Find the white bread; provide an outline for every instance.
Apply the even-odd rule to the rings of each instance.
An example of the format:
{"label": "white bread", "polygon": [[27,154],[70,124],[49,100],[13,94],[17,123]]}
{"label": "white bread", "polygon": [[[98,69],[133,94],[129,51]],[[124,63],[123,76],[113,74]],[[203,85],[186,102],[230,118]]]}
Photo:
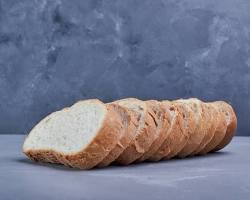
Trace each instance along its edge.
{"label": "white bread", "polygon": [[121,154],[128,146],[135,137],[135,135],[138,125],[138,121],[137,123],[136,118],[133,112],[124,107],[122,107],[117,104],[113,103],[109,103],[109,106],[112,106],[115,111],[119,114],[122,120],[123,127],[122,134],[120,134],[120,138],[114,149],[112,149],[110,153],[98,164],[98,167],[105,167],[109,165],[118,158]]}
{"label": "white bread", "polygon": [[[192,142],[190,142],[190,144],[197,147],[197,149],[198,149],[200,145],[206,136],[208,131],[207,130],[207,126],[208,122],[205,120],[204,119],[205,114],[203,108],[203,102],[198,99],[194,98],[189,98],[191,99],[187,99],[186,101],[195,115],[196,127],[194,132],[194,136]],[[196,150],[194,147],[194,151]],[[192,155],[192,154],[193,153],[189,154]]]}
{"label": "white bread", "polygon": [[213,114],[216,121],[214,122],[216,125],[216,129],[214,135],[212,139],[212,140],[198,153],[202,155],[203,154],[209,153],[211,151],[221,142],[224,137],[226,133],[227,127],[227,122],[225,117],[224,116],[223,112],[220,112],[219,108],[216,104],[212,103],[209,104],[214,107],[216,112]]}
{"label": "white bread", "polygon": [[162,105],[165,111],[165,112],[169,113],[170,119],[170,126],[168,130],[166,130],[167,132],[167,136],[160,147],[159,148],[148,160],[153,161],[158,161],[162,159],[169,159],[177,155],[179,152],[185,145],[187,141],[188,137],[185,127],[184,123],[184,119],[181,111],[169,101],[166,100],[161,102]]}
{"label": "white bread", "polygon": [[134,140],[132,140],[130,144],[117,159],[116,162],[123,165],[127,165],[135,161],[139,158],[146,152],[148,151],[155,138],[156,125],[152,116],[151,115],[152,111],[147,106],[145,102],[135,98],[126,98],[128,99],[124,99],[113,102],[123,107],[125,107],[135,113],[139,125],[137,131],[136,129],[136,134]]}
{"label": "white bread", "polygon": [[155,138],[148,151],[147,151],[136,161],[141,162],[148,159],[149,158],[157,151],[168,136],[170,132],[168,132],[168,131],[170,127],[170,117],[171,117],[169,112],[166,112],[161,103],[155,100],[148,100],[150,101],[146,101],[146,105],[154,112],[150,115],[153,116],[156,126]]}
{"label": "white bread", "polygon": [[220,150],[230,143],[232,139],[235,134],[237,127],[237,118],[235,113],[231,105],[223,101],[218,101],[213,103],[219,107],[220,112],[222,112],[223,113],[225,118],[227,122],[227,126],[226,133],[223,139],[222,140],[212,151],[218,151]]}
{"label": "white bread", "polygon": [[32,159],[36,161],[57,163],[61,163],[70,166],[83,169],[89,169],[95,166],[102,161],[115,146],[119,140],[122,128],[122,122],[120,118],[111,106],[103,104],[101,101],[94,99],[90,100],[80,101],[69,108],[58,111],[51,114],[45,118],[32,129],[25,141],[23,147],[23,152]]}
{"label": "white bread", "polygon": [[[196,119],[196,114],[191,108],[187,101],[181,99],[179,100],[173,101],[173,104],[178,107],[184,117],[185,129],[187,133],[188,137],[187,143],[186,144],[182,150],[176,155],[181,158],[191,155],[189,154],[196,148],[196,144],[197,146],[199,145],[195,143],[195,139],[198,138],[195,131],[197,126]],[[192,144],[194,145],[191,145]]]}
{"label": "white bread", "polygon": [[160,102],[155,100],[143,101],[133,98],[128,98],[105,104],[96,99],[87,100],[78,102],[69,107],[53,113],[46,117],[33,128],[25,140],[23,147],[23,152],[34,161],[56,163],[72,167],[83,169],[89,169],[95,167],[102,167],[107,166],[114,162],[124,165],[127,165],[134,162],[166,160],[176,156],[181,158],[192,155],[204,154],[222,149],[231,141],[235,133],[237,126],[237,118],[233,109],[230,105],[222,101],[208,103],[204,103],[197,99],[180,99],[172,102],[167,100]]}
{"label": "white bread", "polygon": [[205,113],[206,113],[206,118],[205,118],[207,126],[204,128],[206,131],[205,137],[203,139],[200,143],[200,144],[196,150],[195,148],[195,152],[194,150],[191,155],[195,155],[200,153],[205,147],[212,139],[215,133],[216,128],[217,124],[216,120],[216,109],[209,103],[202,103],[203,108]]}

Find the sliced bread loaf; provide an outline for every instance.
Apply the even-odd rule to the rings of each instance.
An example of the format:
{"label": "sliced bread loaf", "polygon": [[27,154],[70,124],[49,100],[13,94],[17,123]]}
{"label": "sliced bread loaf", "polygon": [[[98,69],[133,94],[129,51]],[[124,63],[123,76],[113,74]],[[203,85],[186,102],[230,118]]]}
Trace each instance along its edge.
{"label": "sliced bread loaf", "polygon": [[205,114],[206,112],[206,118],[205,116],[207,127],[205,127],[205,130],[207,130],[205,136],[198,147],[193,151],[191,155],[195,155],[200,153],[204,148],[212,139],[215,133],[216,128],[217,124],[216,119],[217,121],[216,114],[216,109],[208,103],[204,103],[202,104]]}
{"label": "sliced bread loaf", "polygon": [[130,110],[135,113],[137,120],[139,125],[137,131],[136,129],[135,137],[131,142],[129,145],[117,159],[116,162],[123,165],[127,165],[135,161],[139,158],[146,152],[148,151],[155,138],[156,125],[153,116],[150,114],[154,112],[150,110],[150,109],[146,104],[145,102],[135,98],[129,98],[120,100],[114,102],[121,106],[128,108]]}
{"label": "sliced bread loaf", "polygon": [[135,113],[131,111],[125,107],[120,106],[117,104],[113,103],[109,103],[109,106],[112,106],[115,111],[119,114],[122,120],[123,127],[122,134],[120,134],[120,138],[114,149],[112,149],[110,153],[98,164],[98,167],[105,167],[107,166],[117,159],[121,154],[128,146],[135,137],[135,135],[138,125],[138,123],[134,114]]}
{"label": "sliced bread loaf", "polygon": [[235,113],[231,105],[223,101],[218,101],[213,103],[220,108],[218,109],[223,113],[225,118],[227,122],[227,126],[226,133],[224,137],[220,143],[212,150],[214,151],[218,151],[220,150],[230,143],[236,131],[237,127],[237,118]]}
{"label": "sliced bread loaf", "polygon": [[215,109],[216,112],[213,115],[216,120],[214,122],[216,125],[216,129],[214,135],[212,139],[199,153],[200,154],[205,154],[211,151],[221,142],[225,135],[226,134],[227,124],[226,118],[225,118],[223,113],[221,111],[220,113],[219,107],[214,104],[215,103],[210,103]]}
{"label": "sliced bread loaf", "polygon": [[165,111],[165,112],[169,113],[170,119],[170,126],[166,133],[167,135],[166,139],[165,139],[160,147],[148,160],[153,161],[158,161],[164,158],[165,159],[169,159],[177,155],[177,154],[185,145],[187,141],[188,137],[184,125],[184,120],[183,115],[176,106],[175,106],[169,101],[162,101],[161,103]]}
{"label": "sliced bread loaf", "polygon": [[179,109],[182,113],[184,117],[185,127],[186,133],[187,131],[188,138],[187,142],[183,149],[179,152],[177,156],[181,158],[188,156],[189,156],[193,149],[197,147],[198,145],[196,141],[198,137],[195,131],[197,127],[196,114],[198,117],[198,114],[194,112],[191,108],[190,103],[189,105],[188,100],[180,99],[179,100],[173,101],[173,104],[179,108]]}
{"label": "sliced bread loaf", "polygon": [[150,101],[146,101],[146,105],[150,108],[149,111],[151,110],[154,112],[150,114],[154,119],[156,126],[155,138],[148,151],[147,151],[136,161],[140,162],[146,160],[152,156],[157,151],[168,136],[169,134],[168,129],[169,131],[170,123],[170,113],[165,111],[162,105],[159,101],[153,100],[148,100]]}
{"label": "sliced bread loaf", "polygon": [[23,152],[32,159],[36,161],[62,163],[74,167],[84,169],[89,169],[95,166],[103,160],[116,145],[122,132],[122,122],[120,117],[112,106],[106,105],[98,100],[94,99],[92,100],[80,101],[69,108],[58,111],[51,114],[45,118],[32,129],[25,141],[23,147]]}

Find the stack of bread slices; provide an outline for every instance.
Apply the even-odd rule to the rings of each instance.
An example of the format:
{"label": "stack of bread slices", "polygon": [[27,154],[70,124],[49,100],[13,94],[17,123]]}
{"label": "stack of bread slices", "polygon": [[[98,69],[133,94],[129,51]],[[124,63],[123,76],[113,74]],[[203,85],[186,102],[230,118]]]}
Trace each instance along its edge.
{"label": "stack of bread slices", "polygon": [[195,98],[170,101],[167,100],[161,101],[152,100],[144,101],[134,98],[126,98],[106,104],[96,99],[86,100],[80,101],[69,107],[53,113],[46,117],[34,127],[24,141],[23,152],[31,159],[36,161],[62,164],[71,167],[83,169],[88,169],[96,167],[104,167],[113,164],[128,165],[132,163],[137,163],[145,161],[157,161],[170,159],[174,157],[182,158],[197,155],[202,155],[211,152],[217,151],[225,147],[231,140],[236,130],[237,124],[237,119],[233,108],[227,103],[223,101],[210,102],[205,103]]}

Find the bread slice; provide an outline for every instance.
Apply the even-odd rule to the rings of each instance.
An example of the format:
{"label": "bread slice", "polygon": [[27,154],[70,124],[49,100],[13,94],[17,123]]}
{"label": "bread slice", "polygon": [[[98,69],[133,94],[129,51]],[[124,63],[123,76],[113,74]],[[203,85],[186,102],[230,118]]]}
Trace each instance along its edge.
{"label": "bread slice", "polygon": [[27,156],[36,161],[57,163],[59,162],[66,165],[82,169],[89,169],[95,166],[102,161],[115,146],[119,139],[122,132],[122,120],[112,106],[106,105],[100,101],[95,99],[78,102],[69,108],[55,112],[46,117],[33,128],[24,142],[23,147],[23,151]]}
{"label": "bread slice", "polygon": [[198,134],[197,138],[197,142],[201,143],[205,137],[207,132],[207,121],[203,120],[205,119],[205,114],[203,110],[203,102],[201,100],[194,98],[189,99],[191,100],[193,104],[192,106],[195,106],[195,102],[198,109],[198,112],[197,110],[196,112],[194,107],[193,109],[195,113],[199,112],[199,113],[201,112],[200,116],[199,114],[199,118],[198,123],[199,121],[196,131],[197,136]]}
{"label": "bread slice", "polygon": [[169,134],[168,130],[170,126],[170,113],[165,111],[161,103],[155,100],[148,100],[150,101],[146,101],[146,105],[154,112],[150,114],[154,118],[156,126],[155,138],[148,151],[147,151],[136,161],[141,162],[148,159],[149,158],[157,151],[168,136]]}
{"label": "bread slice", "polygon": [[166,130],[166,134],[167,136],[160,147],[159,148],[148,160],[153,161],[158,161],[162,159],[169,159],[177,155],[177,154],[185,145],[187,141],[188,137],[184,125],[184,119],[182,114],[177,107],[173,105],[170,101],[165,100],[161,102],[163,108],[164,108],[165,112],[169,113],[170,119],[170,126],[168,130]]}
{"label": "bread slice", "polygon": [[210,105],[214,107],[216,112],[213,115],[215,119],[216,119],[214,123],[216,124],[216,129],[214,135],[212,139],[199,153],[200,155],[205,154],[211,151],[221,142],[225,135],[226,134],[227,124],[226,118],[224,116],[223,112],[221,112],[218,106],[213,103],[210,103]]}
{"label": "bread slice", "polygon": [[200,136],[196,131],[198,125],[199,125],[198,121],[200,120],[201,111],[198,103],[193,103],[196,105],[196,109],[194,112],[193,107],[191,101],[182,99],[178,99],[180,100],[173,101],[173,104],[177,106],[182,112],[185,117],[184,122],[185,120],[185,128],[189,137],[186,144],[182,150],[178,153],[178,157],[182,158],[190,155],[191,152],[196,148],[197,148],[200,143]]}
{"label": "bread slice", "polygon": [[132,140],[130,144],[117,159],[116,162],[123,165],[127,165],[135,161],[139,158],[146,152],[148,151],[155,138],[156,125],[152,116],[151,113],[154,113],[150,109],[146,104],[145,102],[135,98],[128,98],[126,99],[122,99],[114,102],[121,106],[128,108],[130,110],[135,113],[139,125],[134,139],[135,140]]}
{"label": "bread slice", "polygon": [[207,130],[205,136],[198,147],[195,151],[193,151],[191,155],[195,155],[200,153],[205,147],[212,139],[215,133],[216,127],[217,125],[216,120],[216,109],[208,103],[204,103],[202,104],[204,111],[204,112],[206,115],[206,121],[207,127],[204,129]]}
{"label": "bread slice", "polygon": [[222,140],[212,151],[218,151],[220,150],[230,143],[232,139],[235,134],[237,127],[237,118],[235,113],[234,110],[231,105],[223,101],[218,101],[213,103],[218,106],[220,110],[224,115],[225,118],[227,122],[227,126],[226,133],[223,139]]}
{"label": "bread slice", "polygon": [[119,114],[122,120],[123,126],[122,134],[120,134],[120,138],[114,149],[112,149],[110,153],[98,164],[98,167],[105,167],[109,165],[118,158],[121,154],[128,146],[135,137],[136,129],[137,131],[138,124],[135,117],[134,112],[132,112],[126,108],[124,107],[122,107],[117,104],[113,103],[109,103],[109,106],[112,106],[115,111]]}

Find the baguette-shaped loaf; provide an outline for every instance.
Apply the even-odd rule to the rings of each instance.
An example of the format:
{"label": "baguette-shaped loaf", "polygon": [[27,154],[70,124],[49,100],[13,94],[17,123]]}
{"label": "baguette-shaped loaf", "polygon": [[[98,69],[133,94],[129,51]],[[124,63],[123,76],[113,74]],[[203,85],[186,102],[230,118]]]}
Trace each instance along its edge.
{"label": "baguette-shaped loaf", "polygon": [[45,118],[32,129],[25,141],[23,147],[23,152],[34,161],[60,163],[77,168],[84,169],[89,169],[95,166],[102,161],[115,146],[119,140],[122,129],[122,122],[120,117],[113,108],[112,106],[106,105],[98,100],[94,99],[90,100],[81,101],[73,105],[72,107],[55,112]]}
{"label": "baguette-shaped loaf", "polygon": [[171,101],[166,100],[162,101],[152,100],[143,101],[135,98],[127,98],[105,104],[97,99],[93,99],[80,101],[71,106],[50,114],[39,122],[30,132],[26,138],[23,145],[23,152],[31,159],[35,161],[62,164],[66,166],[83,169],[89,169],[95,167],[104,167],[114,163],[124,165],[145,161],[145,160],[152,161],[167,160],[176,156],[180,158],[195,155],[201,155],[220,150],[230,143],[237,129],[237,117],[231,105],[223,101],[219,101],[206,103],[194,98]]}

